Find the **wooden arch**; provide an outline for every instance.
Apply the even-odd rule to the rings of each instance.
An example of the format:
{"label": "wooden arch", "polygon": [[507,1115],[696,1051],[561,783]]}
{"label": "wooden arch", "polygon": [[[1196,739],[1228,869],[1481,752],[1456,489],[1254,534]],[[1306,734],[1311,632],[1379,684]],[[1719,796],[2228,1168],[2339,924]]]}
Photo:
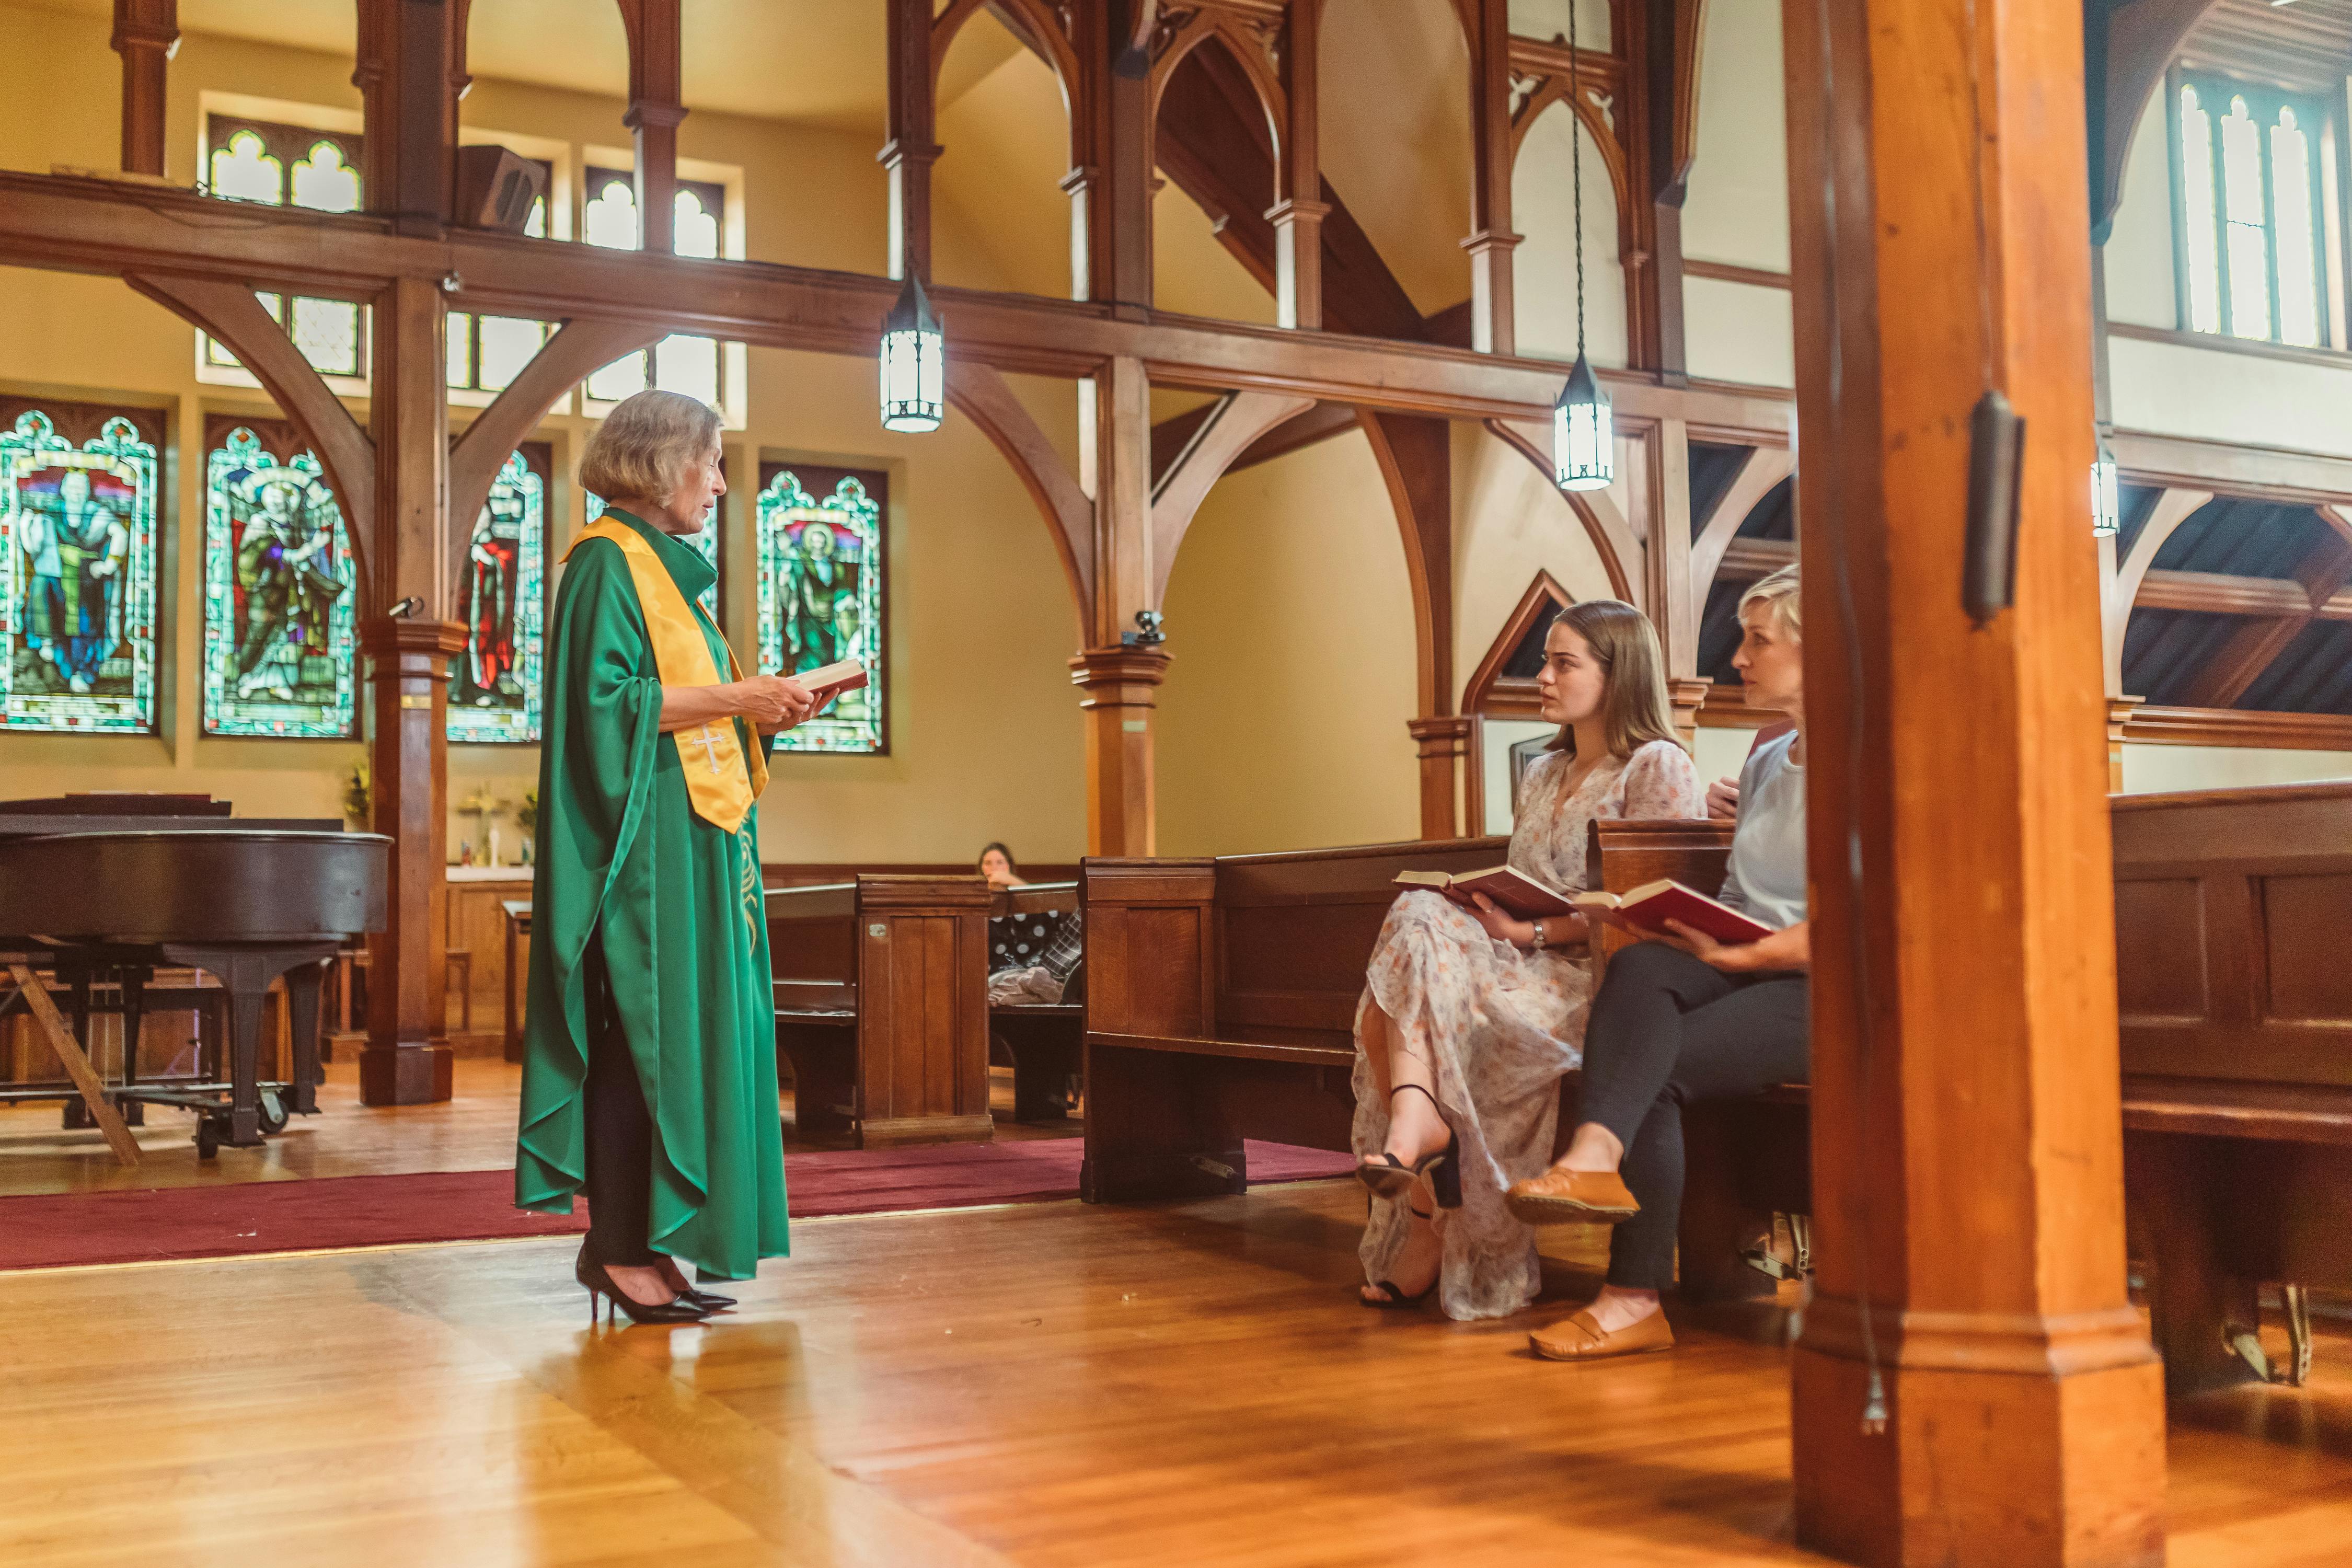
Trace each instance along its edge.
{"label": "wooden arch", "polygon": [[999,370],[970,361],[951,358],[948,374],[948,400],[990,439],[1020,478],[1045,521],[1071,588],[1083,642],[1095,596],[1094,505],[1045,433]]}
{"label": "wooden arch", "polygon": [[1624,147],[1592,98],[1595,83],[1583,79],[1581,92],[1571,100],[1564,76],[1546,77],[1512,116],[1510,151],[1514,171],[1526,136],[1544,113],[1554,108],[1566,108],[1585,127],[1603,158],[1617,213],[1621,259],[1635,248],[1634,226],[1628,219],[1633,209],[1631,170]]}
{"label": "wooden arch", "polygon": [[1194,50],[1213,41],[1236,65],[1252,87],[1266,123],[1273,165],[1279,174],[1287,116],[1286,95],[1266,52],[1234,16],[1214,6],[1204,6],[1176,28],[1151,62],[1146,125],[1155,146],[1162,98],[1178,68]]}
{"label": "wooden arch", "polygon": [[1538,717],[1534,680],[1505,676],[1504,667],[1548,607],[1564,609],[1575,602],[1574,597],[1547,571],[1539,569],[1465,686],[1462,705],[1464,713],[1492,712],[1513,718]]}
{"label": "wooden arch", "polygon": [[1453,549],[1450,421],[1360,407],[1359,419],[1389,491],[1402,541],[1414,610],[1417,652],[1418,713],[1426,718],[1453,714]]}
{"label": "wooden arch", "polygon": [[1048,62],[1060,88],[1071,139],[1071,163],[1074,168],[1083,161],[1080,139],[1086,120],[1085,76],[1075,47],[1048,0],[952,0],[933,20],[930,48],[933,98],[936,102],[939,75],[954,39],[963,26],[983,8],[989,9],[1022,41]]}
{"label": "wooden arch", "polygon": [[[1638,586],[1643,549],[1622,512],[1605,491],[1561,492],[1557,492],[1583,527],[1601,559],[1615,596],[1647,610]],[[1538,468],[1549,479],[1555,477],[1549,427],[1528,421],[1492,419],[1486,421],[1486,428]]]}

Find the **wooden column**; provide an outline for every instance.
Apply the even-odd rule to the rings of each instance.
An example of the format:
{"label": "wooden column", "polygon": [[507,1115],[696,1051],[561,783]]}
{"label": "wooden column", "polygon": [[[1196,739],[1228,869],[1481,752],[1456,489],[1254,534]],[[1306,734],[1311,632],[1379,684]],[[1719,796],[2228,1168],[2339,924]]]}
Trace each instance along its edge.
{"label": "wooden column", "polygon": [[1073,297],[1149,309],[1152,300],[1151,202],[1154,176],[1149,103],[1149,40],[1155,10],[1154,0],[1095,0],[1075,8],[1073,37],[1082,73],[1072,109],[1081,126],[1082,160],[1062,182],[1073,203]]}
{"label": "wooden column", "polygon": [[1466,14],[1471,22],[1472,234],[1463,242],[1472,259],[1471,331],[1475,350],[1507,356],[1516,353],[1513,256],[1523,237],[1512,231],[1512,153],[1508,0],[1473,0]]}
{"label": "wooden column", "polygon": [[1319,165],[1319,22],[1323,0],[1291,0],[1284,25],[1281,61],[1286,118],[1276,170],[1277,200],[1266,215],[1275,228],[1277,321],[1284,327],[1317,329],[1323,327],[1322,222],[1331,209],[1323,199]]}
{"label": "wooden column", "polygon": [[459,19],[449,0],[361,0],[357,67],[352,79],[362,92],[364,131],[362,195],[368,211],[392,216],[400,233],[437,237],[448,223],[453,179],[456,120],[451,83],[453,39]]}
{"label": "wooden column", "polygon": [[122,57],[121,167],[124,172],[162,177],[165,173],[167,62],[175,55],[180,37],[176,16],[176,0],[116,0],[110,47]]}
{"label": "wooden column", "polygon": [[[2126,1289],[2114,928],[2095,567],[2087,511],[2092,413],[2080,17],[2060,7],[1980,6],[1972,0],[1784,0],[1802,490],[1812,905],[1812,1141],[1815,1289],[1791,1368],[1798,1542],[1866,1564],[2153,1564],[2162,1562],[2164,1462],[2160,1371]],[[2014,607],[1977,626],[1960,603],[1971,410],[1989,385],[2002,389],[2027,422]]]}
{"label": "wooden column", "polygon": [[1156,692],[1171,659],[1164,648],[1122,640],[1142,633],[1137,614],[1159,608],[1151,498],[1150,384],[1140,360],[1121,357],[1080,384],[1082,485],[1094,502],[1094,601],[1086,618],[1087,647],[1070,662],[1087,720],[1088,854],[1150,856],[1156,837],[1153,756]]}
{"label": "wooden column", "polygon": [[1073,682],[1082,690],[1080,704],[1085,716],[1088,855],[1149,857],[1156,853],[1156,792],[1154,779],[1154,726],[1157,689],[1164,679],[1171,657],[1160,648],[1130,645],[1089,648],[1070,659]]}
{"label": "wooden column", "polygon": [[1647,491],[1645,542],[1643,556],[1647,612],[1658,635],[1668,677],[1696,677],[1698,633],[1706,590],[1694,583],[1687,422],[1668,416],[1646,433],[1641,447]]}
{"label": "wooden column", "polygon": [[931,274],[931,167],[943,150],[937,144],[931,0],[888,0],[888,138],[878,155],[889,180],[889,276],[897,279],[911,276],[929,281]]}
{"label": "wooden column", "polygon": [[666,253],[673,250],[677,184],[677,128],[683,119],[680,0],[619,0],[629,47],[629,106],[623,118],[635,138],[635,195],[640,220],[642,250]]}
{"label": "wooden column", "polygon": [[[375,829],[395,838],[387,931],[372,938],[369,1037],[361,1057],[362,1101],[375,1106],[446,1100],[451,1095],[450,1049],[446,1032],[446,696],[449,659],[465,648],[465,628],[448,616],[456,565],[446,506],[447,461],[443,295],[430,280],[403,279],[374,305],[371,420],[375,454],[375,535],[368,562],[374,575],[360,640],[370,668]],[[412,601],[407,616],[388,616],[387,609]]]}
{"label": "wooden column", "polygon": [[[1417,745],[1420,772],[1420,837],[1433,840],[1475,836],[1475,826],[1465,826],[1465,764],[1473,731],[1473,720],[1457,716],[1415,718],[1407,721],[1407,728]],[[1467,813],[1475,817],[1480,803],[1471,800]]]}
{"label": "wooden column", "polygon": [[1630,58],[1639,63],[1634,81],[1640,99],[1641,124],[1626,139],[1637,153],[1638,193],[1646,205],[1641,247],[1647,263],[1635,270],[1635,364],[1658,371],[1667,385],[1685,384],[1687,374],[1681,219],[1695,149],[1696,95],[1702,0],[1644,0],[1620,12],[1638,25]]}

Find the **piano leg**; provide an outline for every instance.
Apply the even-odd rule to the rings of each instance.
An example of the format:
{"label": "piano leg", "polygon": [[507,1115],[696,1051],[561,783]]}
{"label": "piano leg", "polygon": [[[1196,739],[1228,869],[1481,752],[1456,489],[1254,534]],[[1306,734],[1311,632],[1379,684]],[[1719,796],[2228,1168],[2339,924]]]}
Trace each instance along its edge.
{"label": "piano leg", "polygon": [[322,962],[298,963],[286,972],[292,1048],[291,1081],[288,1096],[290,1111],[306,1115],[317,1114],[317,1088],[321,1079],[319,1064],[322,969]]}
{"label": "piano leg", "polygon": [[[199,1125],[198,1148],[205,1154],[223,1142],[234,1147],[255,1147],[264,1142],[264,1122],[258,1079],[258,1051],[265,997],[272,982],[298,967],[307,971],[309,994],[312,1005],[311,1047],[315,1050],[317,965],[334,952],[333,942],[267,949],[170,943],[160,949],[170,963],[198,968],[216,976],[227,997],[230,1102]],[[289,1004],[299,1001],[300,982],[289,979]],[[316,1074],[298,1057],[296,1075]]]}
{"label": "piano leg", "polygon": [[[90,974],[87,969],[76,968],[68,973],[60,963],[59,978],[67,981],[70,988],[68,1008],[74,1037],[83,1043],[85,1050],[92,1051],[94,1069],[96,1065],[89,1024],[90,1014]],[[79,1099],[68,1099],[64,1104],[61,1125],[67,1131],[88,1130],[97,1125],[87,1104]]]}
{"label": "piano leg", "polygon": [[122,1045],[121,1080],[125,1095],[116,1101],[127,1126],[143,1125],[143,1103],[128,1096],[137,1080],[143,1012],[143,988],[150,973],[143,965],[127,964],[119,971]]}

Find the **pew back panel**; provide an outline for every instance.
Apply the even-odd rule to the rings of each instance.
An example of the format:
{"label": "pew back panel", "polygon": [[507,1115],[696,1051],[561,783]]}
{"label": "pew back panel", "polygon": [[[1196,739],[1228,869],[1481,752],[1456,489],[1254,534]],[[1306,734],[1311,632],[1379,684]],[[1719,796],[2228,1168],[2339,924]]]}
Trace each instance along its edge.
{"label": "pew back panel", "polygon": [[2123,1069],[2133,1077],[2224,1079],[2352,1088],[2352,968],[2340,956],[2352,910],[2352,782],[2116,798],[2112,802],[2116,882],[2117,963]]}
{"label": "pew back panel", "polygon": [[778,1047],[793,1062],[798,1122],[804,1132],[847,1119],[861,1147],[992,1138],[987,1084],[986,923],[994,898],[981,878],[861,875],[855,883],[768,890],[767,910],[776,987]]}

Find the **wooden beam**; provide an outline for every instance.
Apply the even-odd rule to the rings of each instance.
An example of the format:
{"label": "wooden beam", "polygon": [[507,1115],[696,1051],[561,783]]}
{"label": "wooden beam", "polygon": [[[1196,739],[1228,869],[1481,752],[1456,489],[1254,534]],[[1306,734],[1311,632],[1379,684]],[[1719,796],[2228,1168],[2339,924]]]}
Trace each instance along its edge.
{"label": "wooden beam", "polygon": [[1464,9],[1469,24],[1472,168],[1471,234],[1463,242],[1472,260],[1472,347],[1478,352],[1507,356],[1516,353],[1514,253],[1524,237],[1513,230],[1511,177],[1515,144],[1512,133],[1512,66],[1507,0],[1470,0]]}
{"label": "wooden beam", "polygon": [[1174,557],[1193,518],[1213,484],[1249,447],[1281,425],[1313,407],[1312,401],[1291,394],[1234,393],[1213,405],[1182,450],[1155,479],[1151,498],[1152,605],[1163,603]]}
{"label": "wooden beam", "polygon": [[[885,278],[754,262],[686,259],[463,229],[431,243],[395,235],[383,219],[222,202],[144,187],[132,192],[102,181],[0,171],[0,264],[107,274],[181,275],[347,299],[370,300],[396,277],[457,280],[451,309],[559,320],[586,314],[799,351],[871,356],[899,285]],[[1454,417],[1546,420],[1562,373],[1555,362],[1506,359],[1433,343],[1392,342],[943,286],[932,294],[951,331],[951,353],[1014,372],[1081,378],[1115,356],[1140,360],[1157,384],[1219,391],[1252,388]],[[1699,426],[1784,438],[1791,400],[1776,390],[1708,384],[1665,389],[1653,374],[1601,371],[1622,422],[1675,415]]]}
{"label": "wooden beam", "polygon": [[1750,447],[1738,472],[1716,500],[1706,517],[1696,521],[1697,536],[1691,548],[1690,571],[1693,592],[1702,607],[1743,522],[1775,489],[1795,472],[1795,453],[1783,446]]}
{"label": "wooden beam", "polygon": [[[2080,235],[2085,197],[2080,16],[2063,7],[1981,6],[1973,0],[1791,0],[1784,15],[1804,557],[1806,760],[1811,877],[1813,1291],[1791,1365],[1796,1542],[1855,1563],[2085,1568],[2162,1561],[2165,1467],[2161,1370],[2127,1291],[2105,701],[2096,687],[2100,604],[2084,479],[2092,458],[2089,248],[2050,239]],[[1961,605],[1973,407],[1999,387],[2033,433],[2023,450],[2013,605],[1979,625]]]}
{"label": "wooden beam", "polygon": [[1080,386],[1081,489],[1091,496],[1095,595],[1085,621],[1086,647],[1070,663],[1085,718],[1089,855],[1150,855],[1156,844],[1155,740],[1156,692],[1169,665],[1169,653],[1146,641],[1146,615],[1160,608],[1151,501],[1150,378],[1140,361],[1117,358]]}
{"label": "wooden beam", "polygon": [[1276,233],[1277,323],[1289,328],[1320,328],[1323,323],[1323,222],[1330,209],[1324,198],[1319,157],[1319,41],[1323,0],[1290,0],[1284,19],[1280,56],[1286,121],[1277,169],[1276,202],[1266,215]]}
{"label": "wooden beam", "polygon": [[447,0],[360,0],[357,61],[353,80],[362,89],[364,138],[362,194],[370,212],[388,216],[397,233],[421,239],[437,238],[450,220],[454,172],[456,113],[452,86],[453,36],[460,11]]}
{"label": "wooden beam", "polygon": [[1418,707],[1407,728],[1416,742],[1421,770],[1421,837],[1452,837],[1461,829],[1462,769],[1469,727],[1455,717],[1451,445],[1451,426],[1443,420],[1361,410],[1358,416],[1387,488],[1402,540],[1414,612]]}
{"label": "wooden beam", "polygon": [[2087,160],[2091,184],[2089,208],[2092,244],[2104,247],[2112,230],[2131,143],[2147,101],[2188,37],[2218,0],[2085,0],[2083,10],[2085,47]]}
{"label": "wooden beam", "polygon": [[516,447],[590,373],[660,340],[660,329],[642,323],[578,318],[568,322],[551,337],[508,386],[454,438],[448,463],[448,515],[453,559],[462,560],[463,543],[495,483],[499,471]]}
{"label": "wooden beam", "polygon": [[932,167],[942,151],[936,135],[936,63],[932,58],[933,0],[888,0],[888,60],[887,138],[878,156],[887,173],[889,183],[889,273],[895,279],[913,276],[928,283],[931,275]]}
{"label": "wooden beam", "polygon": [[1635,509],[1643,519],[1646,611],[1658,635],[1668,679],[1696,678],[1699,620],[1705,595],[1694,582],[1689,475],[1689,434],[1685,421],[1666,418],[1642,432],[1639,449],[1643,496]]}
{"label": "wooden beam", "polygon": [[[2102,597],[2103,661],[2106,696],[2123,697],[2121,668],[2122,652],[2129,617],[2158,552],[2186,520],[2214,498],[2210,490],[2170,487],[2158,496],[2148,517],[2135,535],[2127,552],[2116,562]],[[2113,542],[2103,542],[2103,558],[2113,554]]]}
{"label": "wooden beam", "polygon": [[162,177],[165,174],[167,67],[180,42],[175,0],[115,0],[110,47],[121,56],[121,167],[125,172]]}
{"label": "wooden beam", "polygon": [[1013,466],[1045,521],[1073,591],[1083,640],[1089,636],[1095,595],[1094,505],[1047,437],[1000,373],[982,364],[951,359],[947,371],[950,404],[972,420]]}
{"label": "wooden beam", "polygon": [[2251,621],[2236,629],[2199,671],[2182,698],[2182,706],[2216,709],[2232,709],[2285,648],[2322,615],[2327,605],[2352,586],[2352,542],[2343,531],[2330,531],[2296,567],[2293,584],[2301,590],[2301,603],[2284,615]]}
{"label": "wooden beam", "polygon": [[354,586],[360,616],[366,617],[378,603],[369,564],[376,560],[376,454],[371,438],[290,340],[283,327],[263,309],[251,288],[210,279],[139,274],[123,279],[135,290],[164,306],[224,344],[257,379],[280,411],[300,430],[319,460],[342,513],[358,566]]}
{"label": "wooden beam", "polygon": [[640,247],[646,252],[667,253],[675,250],[675,205],[677,192],[677,129],[688,112],[682,101],[682,0],[618,0],[629,49],[629,102],[622,121],[633,132],[635,196],[640,222]]}
{"label": "wooden beam", "polygon": [[1646,252],[1646,265],[1633,269],[1642,298],[1635,317],[1645,355],[1635,362],[1657,370],[1671,383],[1687,374],[1680,220],[1696,150],[1696,101],[1704,0],[1643,0],[1638,8],[1628,6],[1624,14],[1639,18],[1638,56],[1641,64],[1640,193],[1646,210],[1646,232],[1636,239]]}
{"label": "wooden beam", "polygon": [[1100,0],[1075,8],[1072,36],[1084,89],[1070,97],[1083,151],[1064,185],[1073,198],[1074,244],[1084,263],[1073,283],[1077,299],[1147,310],[1152,303],[1151,210],[1153,156],[1150,121],[1148,43],[1156,8],[1152,0]]}

